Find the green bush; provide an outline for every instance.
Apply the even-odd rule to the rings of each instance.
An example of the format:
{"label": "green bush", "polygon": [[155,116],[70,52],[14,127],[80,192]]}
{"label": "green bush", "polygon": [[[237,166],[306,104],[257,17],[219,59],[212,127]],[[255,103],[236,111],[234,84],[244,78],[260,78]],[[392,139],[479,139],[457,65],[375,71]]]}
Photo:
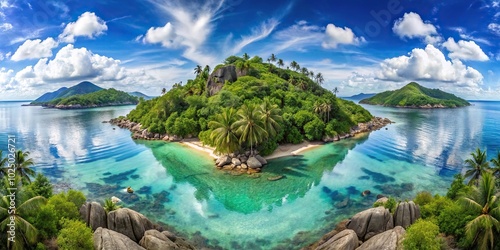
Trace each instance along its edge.
{"label": "green bush", "polygon": [[437,220],[440,230],[444,233],[448,235],[453,235],[457,242],[462,242],[465,238],[465,230],[466,224],[470,221],[474,219],[474,217],[471,212],[455,202],[447,206],[442,210],[437,218]]}
{"label": "green bush", "polygon": [[62,220],[63,227],[58,235],[57,240],[58,246],[60,250],[90,249],[93,249],[93,235],[92,230],[88,227],[83,222],[76,220]]}
{"label": "green bush", "polygon": [[38,229],[39,237],[44,240],[56,236],[58,231],[58,222],[60,218],[56,213],[56,210],[53,205],[49,204],[44,205],[38,210],[34,220],[33,226]]}
{"label": "green bush", "polygon": [[324,132],[325,126],[324,122],[322,121],[318,118],[314,118],[313,120],[304,125],[304,129],[305,135],[308,140],[321,140]]}
{"label": "green bush", "polygon": [[432,202],[433,201],[433,197],[431,193],[426,191],[424,191],[417,193],[417,194],[414,200],[413,200],[417,205],[422,206],[423,206]]}
{"label": "green bush", "polygon": [[447,197],[453,200],[457,199],[457,198],[466,194],[471,190],[470,186],[464,184],[464,177],[459,173],[454,176],[454,179],[447,192],[446,197]]}
{"label": "green bush", "polygon": [[427,218],[431,218],[439,216],[440,212],[444,210],[447,207],[451,206],[453,203],[453,201],[446,197],[442,196],[436,195],[432,201],[432,202],[420,207],[421,213],[421,217],[425,219]]}
{"label": "green bush", "polygon": [[34,181],[27,187],[30,193],[31,191],[34,197],[35,196],[42,196],[46,198],[50,198],[51,197],[53,193],[52,189],[52,185],[48,179],[47,177],[46,177],[42,174],[38,173],[36,176]]}
{"label": "green bush", "polygon": [[433,223],[425,220],[419,219],[412,225],[407,229],[406,234],[403,241],[403,245],[405,250],[440,250],[443,243],[440,237],[438,236],[439,232],[439,227]]}

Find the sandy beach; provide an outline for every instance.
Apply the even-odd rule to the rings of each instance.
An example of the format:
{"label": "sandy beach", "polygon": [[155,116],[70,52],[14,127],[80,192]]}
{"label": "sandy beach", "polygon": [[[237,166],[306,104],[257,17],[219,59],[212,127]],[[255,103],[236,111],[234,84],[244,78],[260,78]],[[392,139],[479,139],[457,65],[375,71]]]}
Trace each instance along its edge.
{"label": "sandy beach", "polygon": [[[299,155],[305,151],[324,144],[325,143],[317,141],[312,142],[305,141],[299,144],[283,144],[278,147],[271,155],[264,157],[266,160],[295,155]],[[190,139],[181,141],[181,144],[207,154],[217,160],[218,156],[214,154],[214,148],[204,145],[197,139]]]}

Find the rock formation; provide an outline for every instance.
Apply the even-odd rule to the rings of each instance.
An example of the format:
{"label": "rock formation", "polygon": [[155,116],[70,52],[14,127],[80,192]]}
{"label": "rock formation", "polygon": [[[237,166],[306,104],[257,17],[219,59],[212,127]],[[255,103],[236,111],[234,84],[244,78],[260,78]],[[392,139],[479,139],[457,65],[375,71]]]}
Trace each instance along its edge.
{"label": "rock formation", "polygon": [[398,250],[402,249],[402,241],[404,236],[406,232],[405,229],[397,225],[394,229],[383,232],[374,236],[362,244],[357,250]]}
{"label": "rock formation", "polygon": [[206,87],[210,96],[214,95],[220,91],[224,85],[225,81],[232,82],[237,81],[237,77],[236,68],[234,65],[229,65],[227,66],[221,67],[214,71],[209,77]]}
{"label": "rock formation", "polygon": [[316,250],[335,250],[339,249],[348,250],[353,250],[357,248],[359,244],[357,234],[353,230],[347,229],[337,233],[337,234],[331,238],[326,242],[317,247]]}
{"label": "rock formation", "polygon": [[121,250],[125,249],[130,250],[146,250],[128,237],[124,235],[114,231],[104,228],[100,227],[95,230],[93,235],[94,247],[95,250]]}
{"label": "rock formation", "polygon": [[187,250],[194,250],[195,248],[186,242],[184,239],[177,237],[173,234],[167,231],[160,232],[156,230],[149,230],[145,232],[143,239],[141,239],[140,244],[143,247],[149,250],[168,250],[172,249]]}
{"label": "rock formation", "polygon": [[96,202],[93,202],[89,203],[84,203],[80,209],[80,214],[86,225],[93,229],[94,231],[99,227],[107,228],[107,217],[106,212],[102,206],[98,203]]}
{"label": "rock formation", "polygon": [[139,242],[142,238],[146,230],[154,229],[153,223],[147,218],[141,214],[133,210],[126,208],[122,208],[109,212],[107,216],[107,223],[108,229],[121,233],[125,235],[134,241]]}
{"label": "rock formation", "polygon": [[361,212],[353,216],[353,217],[346,227],[355,231],[357,235],[360,240],[365,241],[369,239],[375,235],[385,231],[393,228],[393,219],[392,215],[389,210],[382,207],[376,207]]}
{"label": "rock formation", "polygon": [[406,229],[407,228],[412,224],[419,218],[420,218],[420,210],[418,205],[417,205],[412,201],[408,202],[401,202],[396,209],[395,213],[394,214],[394,225],[396,226],[400,226]]}

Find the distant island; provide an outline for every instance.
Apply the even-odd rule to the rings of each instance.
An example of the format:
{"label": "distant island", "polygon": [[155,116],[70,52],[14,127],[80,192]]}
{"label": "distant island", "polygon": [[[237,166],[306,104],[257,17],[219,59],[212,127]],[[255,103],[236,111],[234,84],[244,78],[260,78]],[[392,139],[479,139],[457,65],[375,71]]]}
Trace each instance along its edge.
{"label": "distant island", "polygon": [[360,93],[355,95],[347,97],[341,97],[347,99],[359,100],[368,98],[372,97],[376,95],[376,93]]}
{"label": "distant island", "polygon": [[85,81],[69,88],[65,87],[58,89],[57,91],[46,93],[29,104],[28,106],[42,106],[51,108],[66,109],[74,109],[89,108],[109,106],[128,105],[138,104],[140,98],[147,100],[152,98],[139,92],[128,93],[111,88],[109,89],[104,89],[88,81]]}
{"label": "distant island", "polygon": [[452,108],[468,106],[471,104],[465,100],[454,95],[437,89],[430,89],[422,86],[415,82],[411,82],[402,88],[394,91],[386,91],[375,95],[369,98],[361,100],[359,103],[375,105],[381,105],[391,107],[414,108]]}

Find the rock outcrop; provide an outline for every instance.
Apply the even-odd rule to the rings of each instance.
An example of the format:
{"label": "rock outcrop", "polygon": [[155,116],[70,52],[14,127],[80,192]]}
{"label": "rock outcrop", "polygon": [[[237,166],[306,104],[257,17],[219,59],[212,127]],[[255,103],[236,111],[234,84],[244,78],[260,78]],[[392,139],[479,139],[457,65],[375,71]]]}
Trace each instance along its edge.
{"label": "rock outcrop", "polygon": [[233,172],[236,176],[244,173],[252,174],[260,172],[262,167],[268,162],[263,157],[257,154],[251,157],[249,151],[241,154],[232,154],[220,156],[215,162],[215,165],[218,169],[234,171]]}
{"label": "rock outcrop", "polygon": [[374,208],[371,208],[354,215],[346,227],[355,231],[358,237],[361,241],[365,241],[369,239],[375,235],[391,229],[393,228],[393,219],[392,215],[389,210],[382,207],[378,207]]}
{"label": "rock outcrop", "polygon": [[417,205],[412,201],[408,202],[401,202],[396,209],[395,213],[394,214],[394,225],[396,226],[400,226],[406,229],[407,228],[412,224],[419,218],[420,218],[420,210],[418,205]]}
{"label": "rock outcrop", "polygon": [[194,250],[195,248],[184,240],[184,239],[177,237],[171,233],[167,231],[160,232],[156,230],[149,230],[145,232],[143,239],[141,239],[140,244],[143,247],[149,250]]}
{"label": "rock outcrop", "polygon": [[398,250],[402,249],[402,240],[405,234],[405,229],[397,225],[395,228],[376,235],[371,238],[362,244],[357,250]]}
{"label": "rock outcrop", "polygon": [[133,210],[126,208],[121,208],[116,210],[109,212],[107,216],[107,228],[122,234],[128,237],[135,242],[139,242],[142,238],[144,234],[147,230],[154,229],[153,223],[147,218],[141,214]]}
{"label": "rock outcrop", "polygon": [[80,211],[81,218],[85,221],[86,225],[95,230],[100,227],[106,228],[107,226],[107,219],[106,212],[102,206],[99,203],[95,202],[87,203],[83,204],[79,211]]}
{"label": "rock outcrop", "polygon": [[95,250],[121,250],[125,249],[130,250],[146,250],[128,237],[122,234],[105,228],[100,227],[95,230],[93,235],[94,247]]}
{"label": "rock outcrop", "polygon": [[210,96],[214,95],[220,91],[224,85],[225,81],[232,82],[236,81],[238,76],[237,77],[236,67],[233,65],[229,65],[227,66],[221,67],[214,71],[209,77],[206,87]]}
{"label": "rock outcrop", "polygon": [[251,156],[253,157],[248,158],[247,163],[245,163],[249,166],[248,167],[253,169],[260,168],[262,167],[262,163],[255,157]]}
{"label": "rock outcrop", "polygon": [[374,117],[373,117],[371,121],[364,123],[360,123],[350,129],[350,132],[345,134],[339,135],[337,135],[333,137],[324,137],[323,140],[325,142],[329,142],[336,141],[352,137],[357,134],[362,133],[368,132],[380,129],[386,126],[387,125],[392,123],[388,118]]}
{"label": "rock outcrop", "polygon": [[354,230],[347,229],[338,233],[332,237],[326,242],[317,247],[316,250],[335,250],[339,249],[346,250],[353,250],[357,248],[359,244],[358,238],[356,232],[352,231]]}

